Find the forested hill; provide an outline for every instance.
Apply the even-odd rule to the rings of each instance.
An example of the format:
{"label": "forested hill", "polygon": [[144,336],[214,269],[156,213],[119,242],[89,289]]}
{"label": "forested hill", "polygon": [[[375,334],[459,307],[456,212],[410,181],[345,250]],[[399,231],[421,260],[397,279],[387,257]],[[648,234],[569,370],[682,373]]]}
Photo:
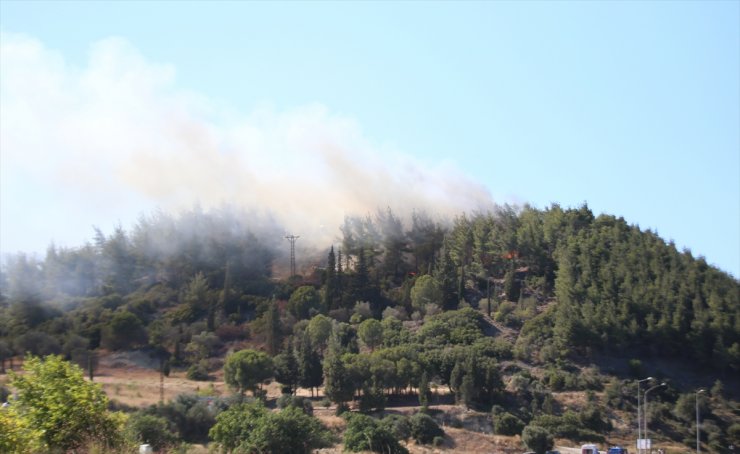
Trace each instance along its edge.
{"label": "forested hill", "polygon": [[740,283],[736,279],[660,238],[657,234],[627,224],[624,219],[603,215],[596,218],[587,206],[567,210],[555,205],[546,209],[501,207],[497,212],[463,215],[451,220],[437,220],[422,213],[413,213],[406,222],[388,209],[367,217],[347,217],[336,245],[324,244],[310,262],[299,256],[299,277],[273,276],[273,269],[288,269],[288,244],[280,227],[251,221],[244,213],[195,211],[176,216],[159,213],[141,219],[129,232],[119,228],[108,236],[97,230],[94,242],[75,248],[50,247],[43,261],[21,254],[9,258],[2,271],[0,309],[0,355],[29,352],[40,354],[101,347],[116,349],[158,344],[171,351],[179,348],[180,339],[213,330],[224,340],[260,334],[270,301],[278,301],[284,326],[320,313],[346,322],[364,306],[374,318],[392,314],[400,319],[422,320],[426,316],[464,306],[480,307],[500,323],[519,331],[513,352],[520,358],[543,363],[574,355],[582,357],[595,353],[689,357],[719,370],[740,370]]}

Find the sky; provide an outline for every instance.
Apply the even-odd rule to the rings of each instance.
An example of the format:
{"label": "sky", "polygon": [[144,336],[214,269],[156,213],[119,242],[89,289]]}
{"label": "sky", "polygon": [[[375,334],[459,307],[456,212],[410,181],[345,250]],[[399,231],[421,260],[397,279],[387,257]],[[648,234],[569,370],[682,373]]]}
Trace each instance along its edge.
{"label": "sky", "polygon": [[94,225],[109,233],[117,224],[127,228],[150,211],[236,205],[269,210],[292,232],[326,241],[336,237],[344,214],[365,214],[387,206],[397,211],[424,210],[443,217],[504,204],[575,207],[586,202],[594,212],[621,216],[738,277],[740,273],[740,1],[585,2],[118,2],[0,1],[0,253],[43,252],[50,243],[73,248],[92,238]]}

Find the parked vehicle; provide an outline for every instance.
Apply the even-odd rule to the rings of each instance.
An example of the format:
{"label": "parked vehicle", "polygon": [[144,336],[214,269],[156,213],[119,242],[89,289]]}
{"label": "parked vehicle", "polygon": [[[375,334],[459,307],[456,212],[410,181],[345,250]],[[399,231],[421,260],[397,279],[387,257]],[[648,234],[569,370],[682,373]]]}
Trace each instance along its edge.
{"label": "parked vehicle", "polygon": [[617,446],[615,447],[610,447],[607,454],[629,454],[627,449],[622,447]]}
{"label": "parked vehicle", "polygon": [[599,451],[597,446],[593,444],[583,444],[581,448],[581,454],[599,454]]}

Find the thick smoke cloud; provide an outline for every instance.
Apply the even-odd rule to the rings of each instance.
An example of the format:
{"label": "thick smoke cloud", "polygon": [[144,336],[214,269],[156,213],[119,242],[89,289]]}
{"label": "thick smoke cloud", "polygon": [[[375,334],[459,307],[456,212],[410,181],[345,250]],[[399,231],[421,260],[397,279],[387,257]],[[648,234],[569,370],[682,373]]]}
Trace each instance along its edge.
{"label": "thick smoke cloud", "polygon": [[398,213],[410,213],[414,208],[442,217],[493,206],[490,194],[482,185],[472,182],[450,163],[422,162],[389,146],[378,144],[366,138],[356,120],[335,114],[319,103],[281,111],[265,106],[240,111],[178,86],[174,67],[149,61],[122,38],[109,38],[91,45],[87,62],[76,66],[46,45],[28,36],[4,33],[0,42],[0,183],[0,250],[6,253],[21,250],[42,250],[50,240],[75,247],[92,234],[91,224],[107,230],[120,221],[125,228],[141,214],[159,208],[172,212],[198,205],[207,208],[231,205],[272,214],[287,230],[325,244],[335,238],[344,215],[373,213],[379,208],[389,207]]}

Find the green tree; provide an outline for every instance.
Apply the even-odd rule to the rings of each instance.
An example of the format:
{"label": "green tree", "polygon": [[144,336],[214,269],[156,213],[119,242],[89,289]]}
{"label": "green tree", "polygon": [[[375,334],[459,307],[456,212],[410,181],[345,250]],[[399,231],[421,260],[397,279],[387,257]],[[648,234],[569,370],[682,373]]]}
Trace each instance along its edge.
{"label": "green tree", "polygon": [[424,371],[420,379],[418,391],[419,403],[423,412],[425,412],[428,410],[430,389],[429,384],[428,376],[426,371]]}
{"label": "green tree", "polygon": [[438,281],[430,275],[423,275],[417,279],[411,291],[411,298],[412,306],[419,311],[424,312],[424,308],[429,304],[438,304],[443,303],[443,299],[444,297],[442,289]]}
{"label": "green tree", "polygon": [[267,411],[259,402],[250,404],[236,404],[217,416],[217,421],[209,433],[211,439],[218,444],[224,453],[238,452],[248,454],[271,453],[309,453],[314,450],[328,445],[331,439],[329,431],[315,418],[306,414],[299,408],[290,406],[278,412]]}
{"label": "green tree", "polygon": [[102,342],[105,347],[113,350],[126,349],[132,347],[146,344],[147,340],[147,333],[141,320],[132,313],[127,311],[116,312],[111,320],[102,332]]}
{"label": "green tree", "polygon": [[323,352],[332,333],[332,323],[331,319],[321,314],[318,314],[311,319],[308,324],[307,331],[310,336],[312,346],[322,352]]}
{"label": "green tree", "polygon": [[107,411],[108,400],[100,386],[85,381],[82,369],[65,361],[59,356],[52,355],[43,359],[38,357],[28,357],[23,366],[25,372],[22,376],[10,371],[11,385],[17,390],[18,396],[12,405],[22,420],[39,432],[42,441],[50,450],[59,449],[65,451],[75,449],[91,439],[110,444],[115,443],[121,434],[117,419]]}
{"label": "green tree", "polygon": [[337,298],[339,289],[337,271],[337,262],[333,245],[332,245],[327,258],[327,264],[325,280],[324,295],[323,308],[326,313],[337,308]]}
{"label": "green tree", "polygon": [[494,433],[498,435],[504,435],[511,436],[520,434],[525,424],[517,417],[507,412],[492,414]]}
{"label": "green tree", "polygon": [[554,446],[554,440],[552,435],[546,429],[539,426],[529,425],[522,431],[522,441],[527,448],[538,454],[543,454]]}
{"label": "green tree", "polygon": [[246,349],[231,354],[226,359],[224,367],[224,378],[227,384],[242,394],[247,390],[254,392],[261,387],[261,383],[269,379],[273,376],[273,366],[272,359],[265,353],[250,349]]}
{"label": "green tree", "polygon": [[203,273],[199,272],[194,276],[186,286],[183,298],[187,310],[186,319],[181,321],[191,322],[207,314],[211,307],[211,294],[207,279]]}
{"label": "green tree", "polygon": [[444,436],[444,432],[432,417],[423,413],[417,413],[410,417],[409,420],[411,437],[418,443],[427,444],[432,442],[435,437],[440,437]]}
{"label": "green tree", "polygon": [[459,302],[458,287],[458,281],[457,268],[450,255],[450,241],[445,239],[443,248],[434,275],[440,285],[442,306],[443,310],[452,310],[457,308]]}
{"label": "green tree", "polygon": [[125,430],[128,437],[140,444],[148,444],[158,451],[176,444],[178,439],[177,435],[171,431],[168,421],[163,417],[137,412],[130,416],[126,423]]}
{"label": "green tree", "polygon": [[232,453],[245,441],[249,439],[250,435],[256,428],[258,423],[269,411],[259,402],[252,403],[238,403],[231,406],[226,410],[217,415],[216,420],[216,424],[210,429],[209,434],[210,439],[220,446],[222,453]]}
{"label": "green tree", "polygon": [[314,389],[322,384],[323,380],[323,369],[320,355],[313,346],[310,335],[307,330],[303,334],[299,345],[297,349],[296,356],[298,361],[299,379],[299,386],[310,389],[313,397]]}
{"label": "green tree", "polygon": [[288,302],[288,309],[297,319],[307,319],[319,312],[321,304],[321,299],[318,291],[313,286],[307,285],[299,287],[292,293]]}
{"label": "green tree", "polygon": [[243,442],[242,451],[249,453],[286,453],[307,454],[330,444],[331,434],[321,423],[317,418],[307,415],[302,409],[290,406],[278,412],[268,412],[256,422],[254,429],[250,434],[248,439]]}
{"label": "green tree", "polygon": [[378,423],[376,419],[366,415],[358,413],[351,413],[347,412],[345,417],[347,421],[347,427],[344,434],[343,444],[346,450],[352,452],[369,451],[381,453],[400,454],[408,454],[408,450],[399,444],[398,440],[389,429]]}
{"label": "green tree", "polygon": [[294,393],[299,382],[300,378],[300,373],[298,363],[292,349],[274,356],[273,361],[275,370],[274,374],[276,381],[280,383],[288,390],[290,394]]}
{"label": "green tree", "polygon": [[280,319],[276,303],[273,298],[270,302],[267,310],[263,316],[266,348],[268,353],[272,356],[278,353],[281,342],[281,334]]}
{"label": "green tree", "polygon": [[383,326],[377,319],[368,319],[359,324],[357,333],[361,341],[372,351],[382,343],[383,335]]}
{"label": "green tree", "polygon": [[341,405],[352,399],[354,392],[354,388],[352,378],[343,361],[341,355],[341,347],[337,338],[333,337],[326,356],[323,363],[324,379],[324,391],[326,395],[331,401]]}

